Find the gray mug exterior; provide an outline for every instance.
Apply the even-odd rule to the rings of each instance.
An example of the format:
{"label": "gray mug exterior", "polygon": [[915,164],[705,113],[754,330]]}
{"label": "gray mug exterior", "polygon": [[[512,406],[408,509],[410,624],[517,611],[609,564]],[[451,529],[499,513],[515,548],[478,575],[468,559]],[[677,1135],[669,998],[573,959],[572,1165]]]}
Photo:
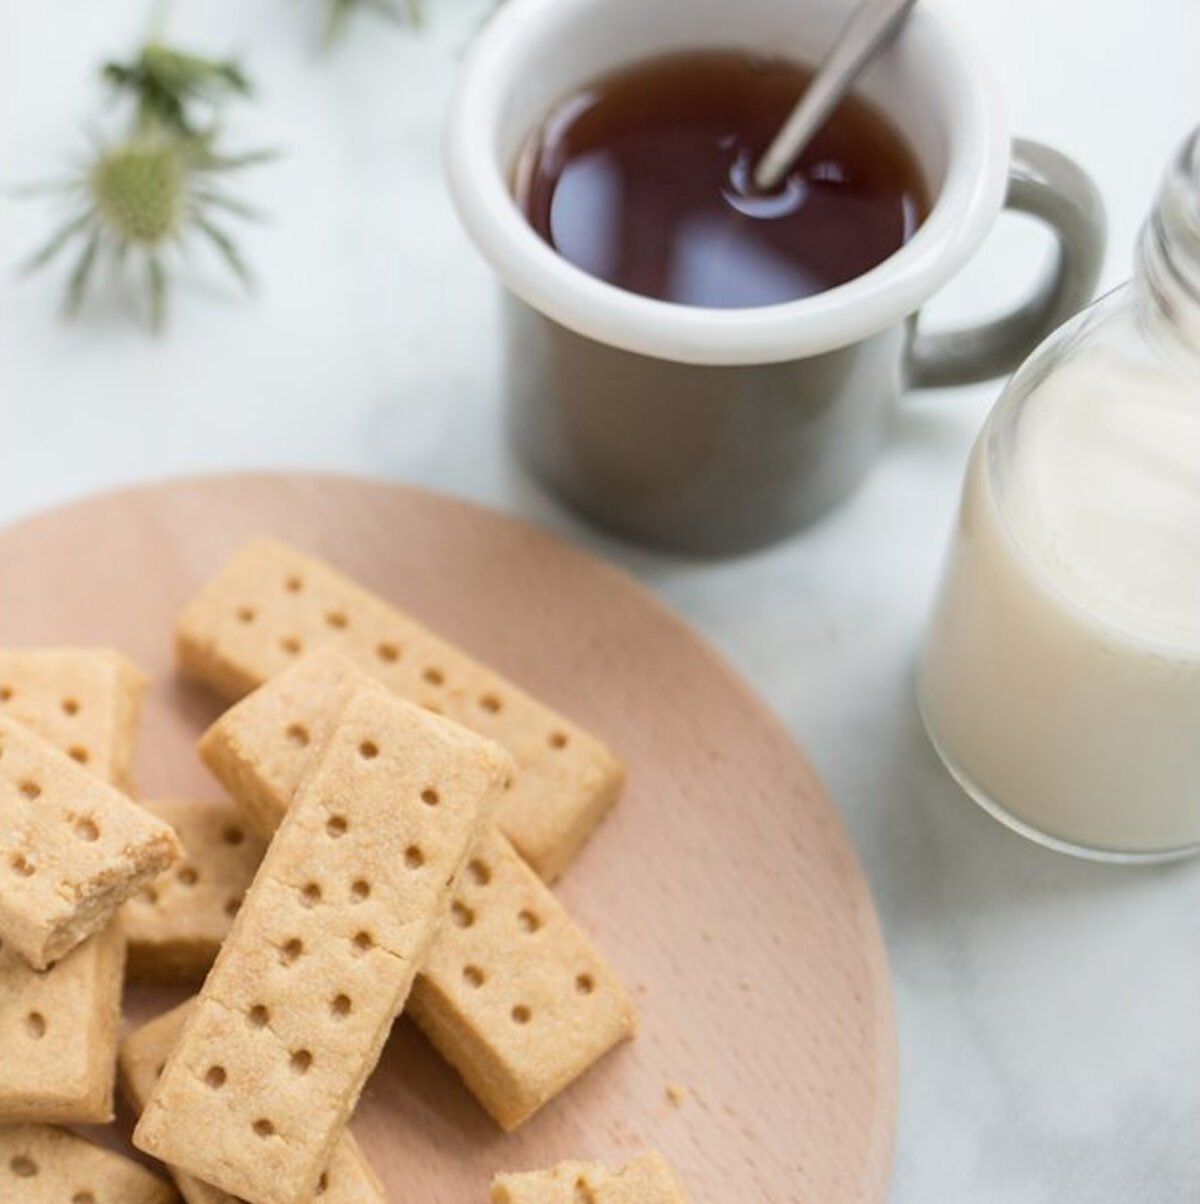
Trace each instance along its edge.
{"label": "gray mug exterior", "polygon": [[907,386],[963,383],[1009,372],[1050,332],[1091,298],[1104,254],[1104,217],[1098,194],[1087,176],[1068,158],[1036,143],[1015,142],[1006,206],[1038,217],[1051,227],[1060,244],[1056,267],[1022,307],[981,327],[926,336],[916,332],[915,314],[858,342],[800,359],[767,364],[694,365],[634,353],[579,335],[506,291],[504,297],[505,357],[503,385],[509,434],[522,463],[551,491],[591,520],[635,541],[699,556],[730,555],[777,541],[818,518],[856,486],[885,444],[900,396]]}
{"label": "gray mug exterior", "polygon": [[724,366],[683,364],[624,351],[578,335],[505,292],[506,359],[504,382],[510,438],[525,466],[555,494],[598,524],[636,541],[700,555],[728,554],[776,541],[814,519],[842,498],[861,479],[886,440],[890,419],[903,386],[904,329],[898,326],[829,353],[782,363]]}

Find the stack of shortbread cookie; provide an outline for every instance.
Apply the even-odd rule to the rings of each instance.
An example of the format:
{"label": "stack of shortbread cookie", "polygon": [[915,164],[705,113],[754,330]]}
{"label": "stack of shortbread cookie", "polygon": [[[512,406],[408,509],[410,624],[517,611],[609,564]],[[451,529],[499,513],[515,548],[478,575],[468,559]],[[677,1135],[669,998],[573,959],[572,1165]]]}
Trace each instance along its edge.
{"label": "stack of shortbread cookie", "polygon": [[[115,1073],[138,1119],[133,1144],[162,1161],[188,1204],[367,1204],[387,1197],[346,1126],[396,1017],[405,1009],[502,1129],[515,1129],[636,1029],[635,1010],[619,978],[549,890],[620,793],[624,771],[603,743],[330,567],[278,542],[256,540],[237,554],[182,612],[176,629],[179,667],[233,704],[200,740],[200,755],[237,804],[188,800],[133,802],[128,794],[143,674],[113,651],[0,649],[0,1201],[150,1204],[177,1198],[165,1179],[56,1125],[111,1121]],[[585,1162],[494,1179],[495,1204],[678,1204],[683,1194],[664,1159],[650,1153],[613,1172]],[[203,983],[198,995],[117,1041],[124,974],[143,979]]]}

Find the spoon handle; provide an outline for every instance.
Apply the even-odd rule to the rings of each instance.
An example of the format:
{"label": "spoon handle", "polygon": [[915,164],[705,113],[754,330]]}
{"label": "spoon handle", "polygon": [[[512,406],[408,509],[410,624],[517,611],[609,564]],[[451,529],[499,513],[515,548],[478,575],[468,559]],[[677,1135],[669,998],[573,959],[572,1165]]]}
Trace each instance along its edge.
{"label": "spoon handle", "polygon": [[755,167],[753,181],[758,190],[770,190],[779,183],[832,110],[849,90],[862,68],[889,40],[916,0],[862,0],[854,8],[825,57],[816,75]]}

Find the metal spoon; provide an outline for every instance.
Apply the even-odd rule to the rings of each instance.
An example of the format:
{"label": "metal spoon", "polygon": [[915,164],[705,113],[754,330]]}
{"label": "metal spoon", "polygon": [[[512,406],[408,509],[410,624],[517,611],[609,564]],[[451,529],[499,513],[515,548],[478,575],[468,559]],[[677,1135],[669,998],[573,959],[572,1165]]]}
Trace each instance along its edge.
{"label": "metal spoon", "polygon": [[769,191],[778,185],[831,112],[849,90],[863,68],[891,39],[917,0],[862,0],[851,13],[810,84],[782,127],[756,165],[753,174],[753,184],[761,191]]}

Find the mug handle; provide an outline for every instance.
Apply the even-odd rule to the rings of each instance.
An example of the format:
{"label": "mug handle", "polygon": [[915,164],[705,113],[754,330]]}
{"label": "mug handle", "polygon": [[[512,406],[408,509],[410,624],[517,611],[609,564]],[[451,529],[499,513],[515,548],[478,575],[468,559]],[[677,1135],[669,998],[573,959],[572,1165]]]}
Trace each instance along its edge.
{"label": "mug handle", "polygon": [[1058,253],[1052,269],[1025,302],[1011,313],[977,326],[929,334],[916,333],[908,355],[908,387],[936,387],[965,384],[1004,375],[1012,371],[1043,338],[1090,301],[1104,258],[1106,224],[1102,200],[1091,178],[1071,159],[1046,145],[1018,138],[1013,143],[1005,208],[1037,217],[1049,226],[1058,240]]}

